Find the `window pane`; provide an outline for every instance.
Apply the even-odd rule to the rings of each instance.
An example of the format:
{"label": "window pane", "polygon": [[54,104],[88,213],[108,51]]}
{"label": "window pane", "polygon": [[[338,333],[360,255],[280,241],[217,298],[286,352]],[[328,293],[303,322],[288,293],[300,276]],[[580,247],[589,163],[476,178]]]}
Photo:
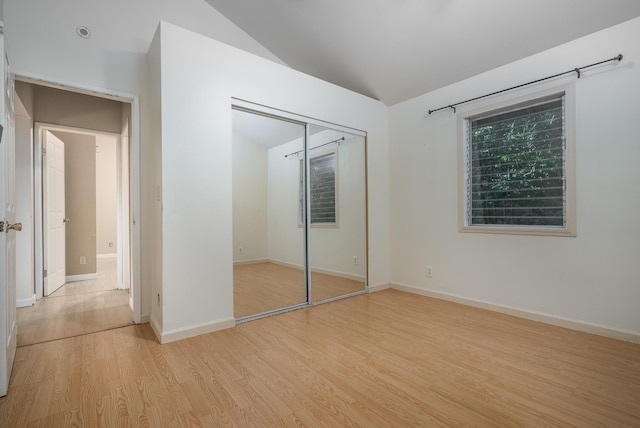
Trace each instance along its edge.
{"label": "window pane", "polygon": [[335,205],[336,201],[335,184],[335,153],[324,155],[310,159],[310,200],[311,210],[310,208],[311,223],[336,223],[336,212]]}
{"label": "window pane", "polygon": [[469,119],[469,171],[468,194],[470,201],[468,216],[468,225],[565,226],[565,202],[566,186],[564,172],[564,154],[565,148],[563,95],[550,100],[534,101],[526,106],[510,111]]}

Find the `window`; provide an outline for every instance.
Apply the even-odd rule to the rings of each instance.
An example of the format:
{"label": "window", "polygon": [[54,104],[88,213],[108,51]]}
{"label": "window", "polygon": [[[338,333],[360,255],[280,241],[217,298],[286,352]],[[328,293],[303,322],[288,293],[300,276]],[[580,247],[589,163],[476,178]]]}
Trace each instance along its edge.
{"label": "window", "polygon": [[[319,156],[310,158],[310,169],[309,173],[310,185],[310,223],[313,225],[337,225],[336,204],[336,153],[333,152]],[[300,160],[300,189],[299,193],[300,215],[300,224],[303,224],[302,214],[303,194],[304,180],[303,182],[304,166]]]}
{"label": "window", "polygon": [[461,230],[500,233],[567,235],[575,236],[573,208],[573,147],[567,136],[571,120],[567,112],[567,92],[562,92],[495,109],[462,116],[462,128],[464,173],[462,195]]}

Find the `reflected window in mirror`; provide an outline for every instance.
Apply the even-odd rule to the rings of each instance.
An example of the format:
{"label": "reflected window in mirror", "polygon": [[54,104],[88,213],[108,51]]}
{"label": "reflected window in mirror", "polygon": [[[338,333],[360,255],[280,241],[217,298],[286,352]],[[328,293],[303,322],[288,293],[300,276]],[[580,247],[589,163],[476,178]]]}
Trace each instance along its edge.
{"label": "reflected window in mirror", "polygon": [[[338,196],[337,181],[337,153],[334,151],[310,158],[310,167],[309,171],[310,187],[310,222],[312,226],[331,226],[335,227],[338,225],[337,210],[337,205],[336,201]],[[299,206],[299,225],[302,226],[304,222],[303,218],[304,184],[304,165],[301,159],[299,171],[299,192],[298,196]]]}

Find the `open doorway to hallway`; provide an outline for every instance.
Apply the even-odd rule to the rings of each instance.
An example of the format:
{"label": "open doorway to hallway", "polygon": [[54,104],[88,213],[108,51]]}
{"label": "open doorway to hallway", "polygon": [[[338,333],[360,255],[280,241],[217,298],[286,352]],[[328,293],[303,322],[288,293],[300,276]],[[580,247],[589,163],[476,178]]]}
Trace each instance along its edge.
{"label": "open doorway to hallway", "polygon": [[[21,81],[16,84],[17,113],[16,141],[22,152],[16,160],[19,169],[27,169],[17,181],[19,192],[33,197],[22,202],[24,216],[30,219],[29,230],[22,247],[18,248],[17,266],[23,277],[17,284],[17,298],[18,346],[94,332],[133,323],[133,296],[131,292],[131,229],[129,176],[131,103]],[[54,147],[47,143],[48,136],[58,141],[55,152],[62,146],[62,169],[50,168],[54,161]],[[61,183],[55,184],[55,175],[62,176]]]}

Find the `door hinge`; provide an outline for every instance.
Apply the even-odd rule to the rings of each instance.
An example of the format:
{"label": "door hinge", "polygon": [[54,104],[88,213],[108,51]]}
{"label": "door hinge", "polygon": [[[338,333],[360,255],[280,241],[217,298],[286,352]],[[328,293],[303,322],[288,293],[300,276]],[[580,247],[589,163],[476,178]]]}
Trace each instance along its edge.
{"label": "door hinge", "polygon": [[5,221],[0,221],[0,233],[4,232]]}
{"label": "door hinge", "polygon": [[44,146],[41,150],[41,154],[42,156],[46,156],[46,149]]}
{"label": "door hinge", "polygon": [[47,270],[45,268],[43,271],[43,278],[46,278],[48,274]]}

